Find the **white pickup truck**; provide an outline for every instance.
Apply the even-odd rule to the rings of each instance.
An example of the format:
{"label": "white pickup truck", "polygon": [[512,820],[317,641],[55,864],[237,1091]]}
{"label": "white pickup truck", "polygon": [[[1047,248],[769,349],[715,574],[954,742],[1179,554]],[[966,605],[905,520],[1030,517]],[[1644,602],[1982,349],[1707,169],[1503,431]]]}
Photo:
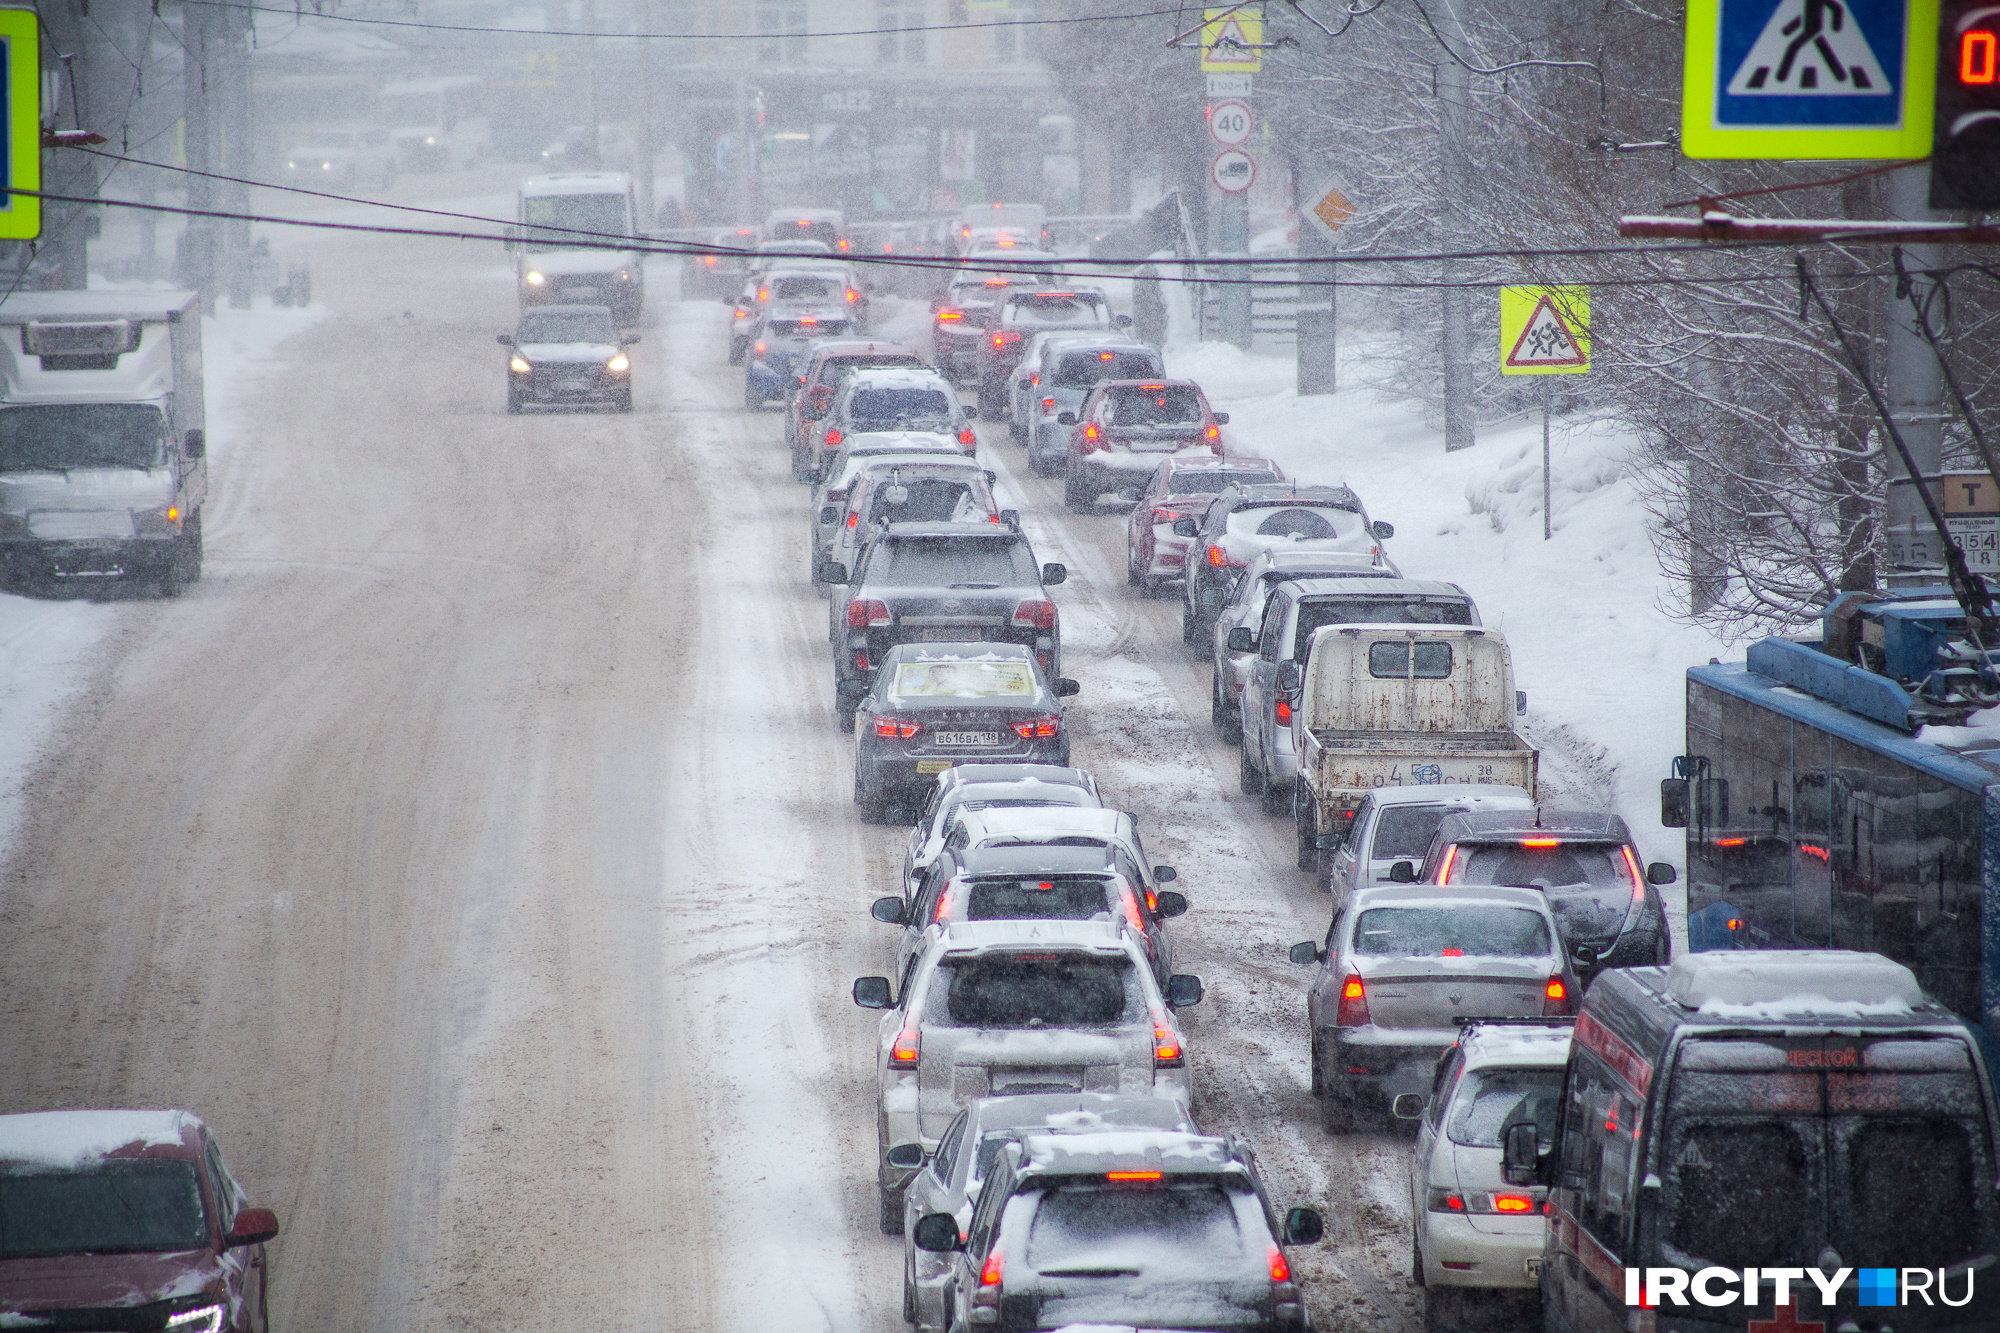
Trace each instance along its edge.
{"label": "white pickup truck", "polygon": [[1305,667],[1285,663],[1276,688],[1292,698],[1293,743],[1301,766],[1293,797],[1299,867],[1314,868],[1321,851],[1339,847],[1363,799],[1375,788],[1407,785],[1500,784],[1535,793],[1539,754],[1513,731],[1513,720],[1526,701],[1514,688],[1510,649],[1501,634],[1475,626],[1366,624],[1326,626],[1314,633]]}

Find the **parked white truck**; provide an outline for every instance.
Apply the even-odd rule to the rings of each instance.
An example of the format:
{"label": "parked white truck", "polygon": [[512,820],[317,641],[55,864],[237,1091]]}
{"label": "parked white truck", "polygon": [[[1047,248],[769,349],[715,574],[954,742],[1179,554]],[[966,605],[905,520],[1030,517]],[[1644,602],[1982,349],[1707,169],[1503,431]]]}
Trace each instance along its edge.
{"label": "parked white truck", "polygon": [[119,578],[154,582],[169,596],[201,576],[201,509],[207,486],[200,308],[197,296],[182,292],[51,291],[13,294],[0,303],[0,573],[9,585]]}
{"label": "parked white truck", "polygon": [[1502,634],[1475,626],[1377,624],[1328,626],[1315,631],[1304,668],[1290,662],[1281,667],[1276,689],[1291,700],[1293,743],[1301,765],[1293,799],[1299,866],[1311,869],[1322,852],[1336,850],[1351,828],[1355,812],[1370,791],[1383,787],[1444,784],[1500,784],[1535,793],[1539,754],[1515,733],[1512,722],[1526,701],[1514,688],[1510,651]]}

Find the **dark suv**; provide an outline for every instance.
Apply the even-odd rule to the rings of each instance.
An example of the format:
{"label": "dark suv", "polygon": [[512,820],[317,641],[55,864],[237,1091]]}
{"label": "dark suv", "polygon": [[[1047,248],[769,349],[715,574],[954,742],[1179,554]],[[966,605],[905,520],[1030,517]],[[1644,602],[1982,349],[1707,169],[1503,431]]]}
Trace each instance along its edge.
{"label": "dark suv", "polygon": [[1187,516],[1174,521],[1174,534],[1191,540],[1185,560],[1182,627],[1184,642],[1195,643],[1210,632],[1238,577],[1259,552],[1280,547],[1350,552],[1381,558],[1380,542],[1394,534],[1391,525],[1371,522],[1359,497],[1346,486],[1299,486],[1295,484],[1233,485],[1218,494],[1199,521]]}
{"label": "dark suv", "polygon": [[1454,886],[1497,885],[1537,889],[1545,896],[1562,932],[1582,985],[1605,969],[1667,964],[1670,952],[1670,933],[1657,886],[1674,882],[1678,873],[1667,862],[1643,863],[1623,818],[1607,812],[1542,809],[1446,815],[1420,869],[1401,861],[1391,867],[1390,880]]}
{"label": "dark suv", "polygon": [[1006,1147],[984,1181],[963,1240],[955,1216],[937,1212],[918,1219],[911,1238],[918,1250],[956,1255],[946,1294],[946,1326],[1010,1333],[1085,1325],[1297,1333],[1311,1327],[1282,1246],[1315,1244],[1323,1237],[1323,1219],[1311,1208],[1292,1208],[1281,1221],[1272,1208],[1251,1151],[1239,1139],[1161,1131],[1128,1131],[1097,1134],[1029,1135]]}
{"label": "dark suv", "polygon": [[852,572],[839,561],[823,562],[819,575],[831,591],[830,628],[833,642],[836,721],[842,730],[851,730],[858,702],[867,693],[889,648],[905,642],[984,642],[1020,644],[1031,648],[1044,675],[1052,679],[1060,674],[1060,632],[1057,612],[1045,589],[1067,579],[1066,567],[1058,563],[1038,565],[1028,539],[1016,530],[987,523],[890,523],[863,549]]}

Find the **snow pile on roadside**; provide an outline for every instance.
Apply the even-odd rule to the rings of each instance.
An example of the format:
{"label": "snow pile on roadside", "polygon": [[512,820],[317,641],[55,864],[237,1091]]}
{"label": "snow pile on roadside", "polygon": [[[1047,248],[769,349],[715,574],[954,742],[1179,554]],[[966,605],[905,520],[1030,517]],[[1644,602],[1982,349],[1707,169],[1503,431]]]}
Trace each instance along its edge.
{"label": "snow pile on roadside", "polygon": [[1474,449],[1449,455],[1416,406],[1364,389],[1300,399],[1291,356],[1248,355],[1228,345],[1206,343],[1168,351],[1170,372],[1200,381],[1215,407],[1232,414],[1224,436],[1231,450],[1270,456],[1301,482],[1345,482],[1362,497],[1371,517],[1396,526],[1387,549],[1406,575],[1458,582],[1475,597],[1485,622],[1507,634],[1519,687],[1530,697],[1524,729],[1542,750],[1546,795],[1567,805],[1615,807],[1650,857],[1683,863],[1681,835],[1658,824],[1657,783],[1684,748],[1684,670],[1731,651],[1710,633],[1671,620],[1665,608],[1683,603],[1686,591],[1664,579],[1650,543],[1644,513],[1628,473],[1634,439],[1599,425],[1555,422],[1552,440],[1553,539],[1543,541],[1540,415],[1482,424]]}

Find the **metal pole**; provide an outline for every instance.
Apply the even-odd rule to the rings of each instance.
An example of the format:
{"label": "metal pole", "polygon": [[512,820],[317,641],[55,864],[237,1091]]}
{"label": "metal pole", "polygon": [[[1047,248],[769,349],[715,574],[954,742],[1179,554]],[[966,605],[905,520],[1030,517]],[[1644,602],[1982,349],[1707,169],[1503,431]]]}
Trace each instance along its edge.
{"label": "metal pole", "polygon": [[[1884,284],[1886,344],[1884,375],[1886,401],[1913,463],[1926,476],[1934,476],[1942,466],[1943,383],[1938,360],[1916,325],[1911,303],[1897,297],[1891,284]],[[1921,509],[1916,487],[1890,487],[1887,518],[1891,548],[1910,554],[1910,564],[1932,570],[1943,563],[1943,552],[1934,549],[1937,538]],[[1884,177],[1884,206],[1891,219],[1906,221],[1949,221],[1949,215],[1928,207],[1928,168],[1909,168]],[[1905,246],[1906,264],[1911,271],[1933,270],[1940,265],[1939,247],[1930,243]],[[1891,476],[1908,475],[1899,456],[1891,453]],[[1929,279],[1914,275],[1911,281],[1919,293],[1932,284]],[[1896,566],[1892,563],[1888,580],[1894,584]]]}
{"label": "metal pole", "polygon": [[752,192],[754,164],[751,158],[750,137],[750,113],[747,83],[741,74],[734,78],[733,89],[734,110],[733,155],[736,225],[741,226],[751,225],[753,206]]}
{"label": "metal pole", "polygon": [[[1302,285],[1297,289],[1296,342],[1297,393],[1301,396],[1333,393],[1336,389],[1337,353],[1337,290],[1334,286],[1314,287]],[[1293,174],[1295,201],[1300,212],[1298,233],[1299,279],[1302,284],[1318,281],[1331,282],[1337,271],[1334,265],[1313,265],[1311,259],[1330,257],[1337,253],[1337,240],[1327,235],[1303,213],[1314,201],[1299,197],[1299,188],[1315,189],[1324,172],[1295,159]]]}
{"label": "metal pole", "polygon": [[1543,430],[1542,434],[1544,541],[1550,540],[1552,536],[1552,504],[1550,422],[1553,393],[1553,376],[1543,375],[1542,391]]}
{"label": "metal pole", "polygon": [[[218,9],[208,5],[190,5],[183,8],[184,155],[192,173],[212,172],[215,166],[212,155],[213,128],[207,84],[213,26]],[[215,297],[215,251],[213,223],[205,218],[189,218],[181,241],[176,279],[201,297],[204,311],[213,312]],[[187,200],[190,209],[213,209],[214,185],[205,175],[191,174],[186,178]]]}
{"label": "metal pole", "polygon": [[[216,23],[222,28],[222,42],[216,63],[223,171],[228,175],[249,180],[252,170],[249,64],[250,28],[255,13],[243,8],[218,8]],[[229,304],[234,308],[248,308],[251,302],[250,223],[246,220],[231,220],[222,224],[223,274],[227,284]],[[250,202],[248,186],[228,182],[221,190],[228,210],[246,214]]]}
{"label": "metal pole", "polygon": [[[599,79],[599,42],[593,37],[586,39],[587,61],[587,152],[589,165],[594,168],[601,165],[599,128],[600,122]],[[584,32],[596,33],[596,12],[594,0],[581,0],[581,22]]]}
{"label": "metal pole", "polygon": [[[1441,105],[1439,157],[1439,235],[1444,251],[1466,248],[1464,147],[1469,110],[1467,71],[1453,60],[1438,66],[1438,93]],[[1443,384],[1444,432],[1447,452],[1471,448],[1475,442],[1472,406],[1468,295],[1464,289],[1447,285],[1440,292],[1441,339],[1440,355]],[[1457,0],[1445,0],[1438,8],[1440,34],[1457,51],[1469,49]],[[1460,265],[1446,261],[1442,266],[1442,278],[1448,283],[1460,280]]]}

